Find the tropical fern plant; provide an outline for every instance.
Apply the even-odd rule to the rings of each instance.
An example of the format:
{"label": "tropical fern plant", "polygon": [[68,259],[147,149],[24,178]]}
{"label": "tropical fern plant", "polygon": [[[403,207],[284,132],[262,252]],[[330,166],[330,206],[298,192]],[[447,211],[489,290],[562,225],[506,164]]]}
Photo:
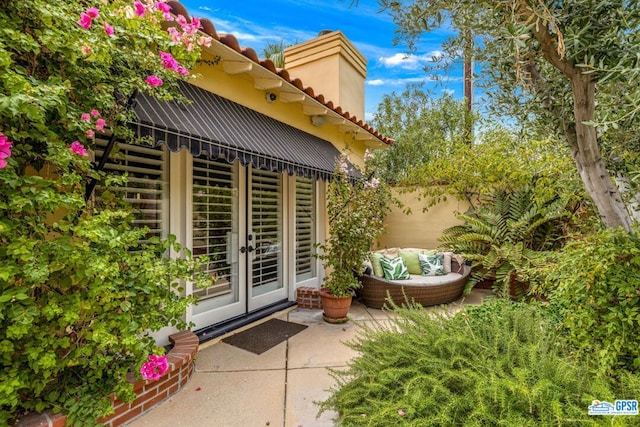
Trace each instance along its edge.
{"label": "tropical fern plant", "polygon": [[483,206],[456,216],[465,223],[444,230],[443,234],[439,239],[442,243],[441,247],[449,249],[463,256],[472,263],[473,273],[467,285],[467,292],[479,282],[486,279],[494,280],[494,289],[502,296],[512,295],[521,296],[531,278],[529,270],[543,260],[550,251],[560,248],[565,241],[567,226],[572,218],[566,199],[557,196],[540,198],[533,184],[512,191],[499,191]]}

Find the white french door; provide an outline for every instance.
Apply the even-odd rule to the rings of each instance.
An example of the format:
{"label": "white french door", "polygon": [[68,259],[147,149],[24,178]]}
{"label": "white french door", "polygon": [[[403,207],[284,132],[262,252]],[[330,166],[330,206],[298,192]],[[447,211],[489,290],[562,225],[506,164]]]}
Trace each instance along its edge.
{"label": "white french door", "polygon": [[246,313],[246,288],[241,285],[245,277],[243,261],[239,255],[239,245],[240,231],[245,225],[241,212],[243,208],[240,197],[244,182],[238,166],[194,157],[192,171],[192,224],[191,233],[193,256],[208,256],[210,261],[206,268],[208,273],[217,277],[217,282],[212,286],[202,289],[195,288],[191,292],[199,297],[199,301],[192,309],[191,321],[195,323],[196,330]]}
{"label": "white french door", "polygon": [[246,253],[248,260],[248,311],[252,311],[287,298],[288,294],[284,278],[284,227],[283,190],[284,182],[283,177],[280,173],[248,168],[248,227]]}
{"label": "white french door", "polygon": [[205,289],[193,289],[192,293],[199,296],[199,302],[193,307],[191,317],[196,329],[202,328],[243,315],[288,298],[288,289],[284,272],[284,241],[283,192],[284,180],[280,173],[241,167],[236,163],[232,165],[223,162],[194,158],[192,170],[192,219],[191,234],[192,248],[194,256],[207,255],[210,260],[206,270],[217,277],[216,284]]}

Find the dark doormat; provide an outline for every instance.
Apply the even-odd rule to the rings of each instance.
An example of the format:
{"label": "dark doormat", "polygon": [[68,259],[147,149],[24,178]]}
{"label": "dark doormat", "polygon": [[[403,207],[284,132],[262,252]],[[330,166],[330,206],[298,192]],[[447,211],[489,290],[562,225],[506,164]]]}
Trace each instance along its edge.
{"label": "dark doormat", "polygon": [[276,319],[272,319],[251,328],[223,339],[223,342],[259,355],[305,329],[308,326]]}

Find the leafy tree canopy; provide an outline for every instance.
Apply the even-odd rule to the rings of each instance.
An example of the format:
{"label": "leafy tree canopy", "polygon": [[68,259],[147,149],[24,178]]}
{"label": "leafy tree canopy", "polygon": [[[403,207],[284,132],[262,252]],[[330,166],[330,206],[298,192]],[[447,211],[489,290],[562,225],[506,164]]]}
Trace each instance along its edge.
{"label": "leafy tree canopy", "polygon": [[474,59],[482,64],[483,73],[481,77],[488,89],[496,112],[519,117],[558,133],[569,147],[584,185],[606,227],[620,226],[629,231],[631,227],[630,217],[606,166],[602,151],[619,150],[627,144],[608,132],[617,127],[636,128],[640,103],[640,88],[626,83],[637,80],[639,73],[640,47],[638,30],[640,23],[640,2],[619,0],[596,2],[585,0],[574,1],[510,0],[497,2],[490,0],[379,0],[380,5],[389,12],[398,26],[398,41],[406,43],[410,49],[415,49],[422,34],[447,24],[452,26],[459,35],[445,42],[445,50],[449,58],[459,56],[465,51],[464,38],[472,34],[475,40]]}
{"label": "leafy tree canopy", "polygon": [[372,123],[380,132],[395,139],[394,145],[389,150],[382,150],[376,153],[375,166],[385,172],[383,176],[389,183],[400,184],[416,183],[411,171],[437,157],[448,156],[456,145],[462,142],[465,134],[465,121],[468,120],[464,104],[455,100],[449,95],[436,99],[431,98],[421,85],[408,85],[404,92],[398,94],[394,92],[383,97],[373,118]]}

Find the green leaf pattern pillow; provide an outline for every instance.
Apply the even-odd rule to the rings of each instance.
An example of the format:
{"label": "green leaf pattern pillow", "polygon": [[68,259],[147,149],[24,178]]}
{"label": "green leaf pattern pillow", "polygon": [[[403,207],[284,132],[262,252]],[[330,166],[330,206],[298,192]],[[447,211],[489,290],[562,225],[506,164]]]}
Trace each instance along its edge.
{"label": "green leaf pattern pillow", "polygon": [[384,277],[388,280],[399,280],[410,279],[410,275],[408,271],[407,267],[404,261],[401,257],[389,258],[384,258],[384,257],[380,259],[380,263],[382,267],[384,273]]}
{"label": "green leaf pattern pillow", "polygon": [[444,256],[441,254],[419,254],[419,258],[422,271],[422,275],[431,276],[436,276],[445,275],[446,273],[443,266],[444,260]]}

